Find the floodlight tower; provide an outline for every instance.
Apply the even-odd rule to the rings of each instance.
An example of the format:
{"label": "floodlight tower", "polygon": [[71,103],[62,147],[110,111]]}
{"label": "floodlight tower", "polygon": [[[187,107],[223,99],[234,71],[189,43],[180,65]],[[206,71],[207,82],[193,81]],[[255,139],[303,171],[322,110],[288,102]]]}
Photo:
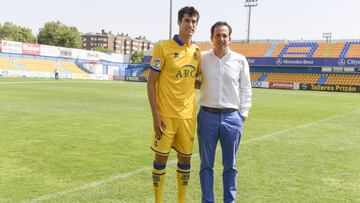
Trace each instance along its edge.
{"label": "floodlight tower", "polygon": [[327,39],[326,40],[326,43],[330,43],[331,41],[332,33],[330,32],[324,32],[323,34],[323,38]]}
{"label": "floodlight tower", "polygon": [[172,0],[170,0],[170,13],[169,28],[169,39],[173,38],[172,37]]}
{"label": "floodlight tower", "polygon": [[249,43],[250,39],[250,26],[251,12],[251,8],[254,7],[258,6],[258,0],[245,0],[245,2],[244,7],[248,7],[249,9],[248,24],[247,40],[247,43]]}

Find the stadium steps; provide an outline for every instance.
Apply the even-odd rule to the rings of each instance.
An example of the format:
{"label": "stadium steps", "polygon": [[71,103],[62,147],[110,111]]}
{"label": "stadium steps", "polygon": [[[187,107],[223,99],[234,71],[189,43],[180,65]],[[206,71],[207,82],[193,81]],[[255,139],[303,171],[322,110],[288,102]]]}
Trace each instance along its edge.
{"label": "stadium steps", "polygon": [[269,49],[265,52],[264,57],[271,57],[271,56],[273,52],[276,48],[278,44],[279,43],[273,43]]}
{"label": "stadium steps", "polygon": [[85,72],[80,68],[73,62],[65,61],[60,61],[59,63],[68,70],[72,72],[70,73],[79,74],[86,74],[87,76],[87,73]]}
{"label": "stadium steps", "polygon": [[282,42],[278,43],[276,47],[272,53],[271,52],[271,57],[280,57],[279,55],[281,51],[282,51],[286,44],[284,43],[280,43]]}
{"label": "stadium steps", "polygon": [[86,73],[89,74],[93,74],[95,73],[84,66],[84,65],[78,62],[75,62],[76,66],[78,67]]}
{"label": "stadium steps", "polygon": [[20,70],[25,71],[29,70],[27,68],[19,63],[14,59],[12,59],[11,61],[12,65],[13,63],[16,67],[17,68]]}
{"label": "stadium steps", "polygon": [[321,76],[317,82],[317,84],[321,84],[319,85],[325,84],[328,79],[328,76]]}
{"label": "stadium steps", "polygon": [[301,57],[312,58],[312,57],[316,50],[318,46],[318,43],[316,42],[291,42],[287,44],[286,44],[279,54],[279,57]]}
{"label": "stadium steps", "polygon": [[346,57],[349,58],[359,58],[360,56],[360,42],[358,41],[354,41],[346,43],[349,45],[347,45],[348,47],[346,53],[342,54]]}
{"label": "stadium steps", "polygon": [[266,80],[268,76],[268,74],[266,73],[262,74],[258,79],[258,81],[266,81]]}

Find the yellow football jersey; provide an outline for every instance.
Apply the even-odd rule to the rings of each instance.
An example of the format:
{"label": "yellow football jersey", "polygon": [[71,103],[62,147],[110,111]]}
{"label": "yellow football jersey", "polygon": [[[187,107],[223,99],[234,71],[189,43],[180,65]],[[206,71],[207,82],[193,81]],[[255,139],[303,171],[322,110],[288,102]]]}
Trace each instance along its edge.
{"label": "yellow football jersey", "polygon": [[194,88],[196,76],[200,71],[200,66],[201,54],[199,48],[194,44],[184,44],[175,34],[174,38],[159,43],[155,46],[150,64],[150,68],[154,71],[159,71],[159,76],[156,87],[158,109],[161,116],[173,118],[179,118],[184,119],[193,118],[195,115],[195,88]]}

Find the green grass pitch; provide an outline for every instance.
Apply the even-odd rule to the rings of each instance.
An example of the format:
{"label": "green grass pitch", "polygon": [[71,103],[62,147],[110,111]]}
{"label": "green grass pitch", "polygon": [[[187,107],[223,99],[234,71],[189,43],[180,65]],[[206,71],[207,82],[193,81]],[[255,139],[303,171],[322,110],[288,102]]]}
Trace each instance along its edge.
{"label": "green grass pitch", "polygon": [[[52,80],[42,79],[0,78],[0,202],[123,202],[128,203],[153,202],[151,171],[153,153],[149,148],[152,124],[145,83],[110,81]],[[360,202],[360,94],[346,93],[253,89],[253,107],[250,112],[250,117],[246,122],[237,161],[238,171],[238,185],[237,202]],[[188,202],[200,202],[198,141],[195,140],[191,177],[187,198]],[[176,203],[176,185],[175,178],[176,162],[173,150],[168,164],[164,195],[165,202]],[[218,149],[215,167],[215,190],[216,202],[222,202],[222,189],[220,149]]]}

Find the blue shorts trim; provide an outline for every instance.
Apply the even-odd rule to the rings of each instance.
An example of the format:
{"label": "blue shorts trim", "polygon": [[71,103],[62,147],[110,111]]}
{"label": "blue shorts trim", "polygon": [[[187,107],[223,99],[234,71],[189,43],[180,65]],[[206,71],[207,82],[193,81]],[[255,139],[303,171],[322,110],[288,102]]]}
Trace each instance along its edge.
{"label": "blue shorts trim", "polygon": [[191,157],[192,153],[188,154],[183,153],[179,151],[174,147],[172,146],[173,149],[178,153],[182,155],[187,157]]}
{"label": "blue shorts trim", "polygon": [[[160,152],[156,150],[150,146],[151,151],[152,150],[156,153],[163,156],[168,156],[170,152],[164,153],[165,152]],[[190,154],[186,154],[179,151],[175,148],[174,147],[170,147],[173,149],[178,153],[186,157],[191,157],[192,153]]]}
{"label": "blue shorts trim", "polygon": [[165,153],[164,152],[160,152],[156,150],[150,146],[150,149],[154,151],[155,152],[160,155],[165,156],[169,155],[169,152]]}

